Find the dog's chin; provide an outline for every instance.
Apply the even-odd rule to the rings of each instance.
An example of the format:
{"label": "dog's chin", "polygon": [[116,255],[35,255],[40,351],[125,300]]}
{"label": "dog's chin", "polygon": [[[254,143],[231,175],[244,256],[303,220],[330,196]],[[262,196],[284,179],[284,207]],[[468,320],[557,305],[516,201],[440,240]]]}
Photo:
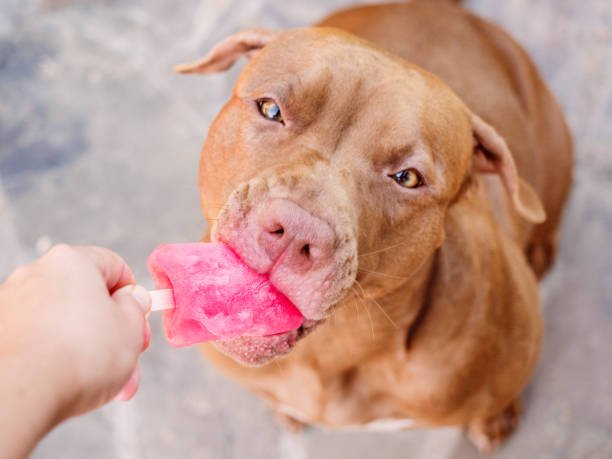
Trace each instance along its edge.
{"label": "dog's chin", "polygon": [[311,333],[314,329],[323,320],[305,320],[303,324],[297,329],[289,332],[273,335],[260,337],[254,336],[244,336],[228,339],[216,341],[214,345],[219,351],[245,366],[260,366],[268,363],[290,352],[295,346],[299,340]]}

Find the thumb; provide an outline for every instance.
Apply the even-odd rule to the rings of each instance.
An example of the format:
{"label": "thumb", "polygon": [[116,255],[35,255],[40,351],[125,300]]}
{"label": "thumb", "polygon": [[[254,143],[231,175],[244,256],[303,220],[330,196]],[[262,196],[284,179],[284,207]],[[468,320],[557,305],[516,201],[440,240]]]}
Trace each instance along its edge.
{"label": "thumb", "polygon": [[150,310],[152,301],[150,295],[146,289],[140,285],[127,285],[115,291],[112,295],[112,299],[119,304],[126,307],[136,307],[140,308],[141,314],[146,315]]}
{"label": "thumb", "polygon": [[111,297],[120,309],[122,314],[125,318],[126,327],[130,335],[139,338],[134,348],[141,352],[147,339],[148,330],[145,325],[146,321],[146,317],[150,310],[151,306],[151,298],[147,290],[143,287],[139,285],[127,285],[115,291]]}

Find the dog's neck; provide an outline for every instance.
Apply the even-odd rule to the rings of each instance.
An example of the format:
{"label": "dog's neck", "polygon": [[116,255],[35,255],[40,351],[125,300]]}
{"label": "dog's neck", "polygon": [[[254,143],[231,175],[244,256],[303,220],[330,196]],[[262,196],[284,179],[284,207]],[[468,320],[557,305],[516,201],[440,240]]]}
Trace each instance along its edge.
{"label": "dog's neck", "polygon": [[392,347],[404,346],[410,329],[423,312],[423,306],[426,302],[428,287],[435,263],[436,255],[432,254],[409,279],[395,285],[393,289],[382,295],[370,296],[369,291],[356,285],[351,294],[337,307],[333,314],[310,335],[301,341],[287,358],[290,362],[295,359],[310,361],[321,370],[325,368],[335,372],[341,371]]}
{"label": "dog's neck", "polygon": [[494,244],[484,252],[476,250],[474,246],[479,238],[470,231],[493,234],[499,230],[498,225],[486,204],[477,197],[466,198],[449,207],[445,227],[445,237],[441,245],[419,268],[410,278],[396,284],[387,291],[372,295],[368,288],[354,287],[352,293],[339,305],[330,318],[309,336],[302,340],[291,354],[286,357],[289,362],[295,359],[310,361],[321,370],[326,368],[331,372],[340,372],[390,349],[409,352],[423,343],[423,328],[436,328],[435,337],[451,340],[467,331],[466,321],[470,320],[474,308],[484,307],[481,300],[480,286],[473,279],[484,279],[483,272],[492,269],[491,260],[473,256],[484,253],[494,257],[497,249]]}

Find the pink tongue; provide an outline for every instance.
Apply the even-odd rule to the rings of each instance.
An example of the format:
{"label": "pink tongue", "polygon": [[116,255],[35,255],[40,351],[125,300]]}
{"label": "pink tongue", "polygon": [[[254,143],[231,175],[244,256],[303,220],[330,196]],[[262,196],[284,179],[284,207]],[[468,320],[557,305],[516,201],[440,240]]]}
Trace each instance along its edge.
{"label": "pink tongue", "polygon": [[158,289],[173,288],[175,309],[164,311],[164,327],[168,341],[175,346],[186,346],[205,341],[242,336],[266,336],[294,330],[302,324],[303,317],[296,307],[269,282],[268,278],[248,268],[233,251],[222,243],[186,243],[182,244],[167,244],[157,247],[149,256],[147,264]]}

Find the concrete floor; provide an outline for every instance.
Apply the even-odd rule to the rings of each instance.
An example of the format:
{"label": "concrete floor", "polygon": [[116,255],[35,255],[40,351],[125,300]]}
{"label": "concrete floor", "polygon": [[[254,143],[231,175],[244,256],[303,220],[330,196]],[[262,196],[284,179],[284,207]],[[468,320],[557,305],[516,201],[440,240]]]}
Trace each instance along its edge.
{"label": "concrete floor", "polygon": [[[69,1],[2,0],[0,7],[0,280],[20,263],[31,260],[57,241],[102,244],[123,254],[141,280],[151,287],[144,265],[147,254],[159,242],[196,240],[205,228],[198,207],[196,171],[200,146],[212,118],[227,97],[237,72],[202,78],[174,76],[171,65],[200,55],[218,39],[246,26],[290,27],[308,24],[335,8],[355,2],[347,0],[248,0],[191,0]],[[540,365],[526,396],[528,410],[520,430],[493,458],[612,458],[612,164],[612,6],[608,0],[471,0],[467,6],[505,26],[528,48],[566,111],[576,142],[576,178],[557,265],[542,287],[547,337]],[[154,320],[153,346],[142,358],[143,384],[133,403],[115,403],[97,412],[69,422],[54,431],[34,452],[34,459],[129,458],[281,458],[285,459],[400,458],[477,458],[475,450],[453,429],[386,434],[339,433],[311,430],[300,436],[291,436],[277,427],[261,402],[221,376],[192,349],[174,349],[165,344],[158,318]]]}

